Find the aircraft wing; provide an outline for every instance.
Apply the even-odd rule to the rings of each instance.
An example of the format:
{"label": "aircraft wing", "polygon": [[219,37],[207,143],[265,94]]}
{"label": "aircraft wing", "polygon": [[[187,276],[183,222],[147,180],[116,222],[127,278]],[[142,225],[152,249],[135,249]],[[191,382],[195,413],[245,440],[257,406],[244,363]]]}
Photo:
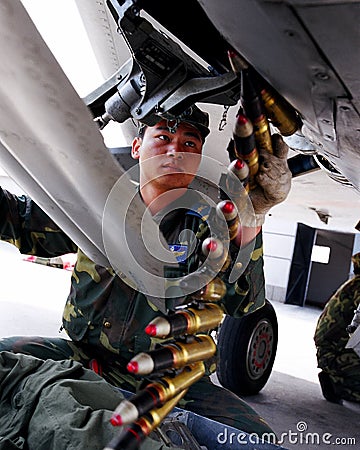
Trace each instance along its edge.
{"label": "aircraft wing", "polygon": [[[95,263],[114,268],[119,274],[146,294],[154,296],[153,302],[162,310],[166,310],[164,302],[156,299],[165,297],[164,260],[169,265],[178,265],[171,252],[166,250],[167,244],[140,198],[136,188],[125,172],[108,151],[87,107],[79,97],[35,27],[20,1],[1,0],[0,26],[2,35],[0,55],[2,61],[0,93],[0,160],[3,167],[18,183],[73,240]],[[142,236],[148,236],[146,244]]]}

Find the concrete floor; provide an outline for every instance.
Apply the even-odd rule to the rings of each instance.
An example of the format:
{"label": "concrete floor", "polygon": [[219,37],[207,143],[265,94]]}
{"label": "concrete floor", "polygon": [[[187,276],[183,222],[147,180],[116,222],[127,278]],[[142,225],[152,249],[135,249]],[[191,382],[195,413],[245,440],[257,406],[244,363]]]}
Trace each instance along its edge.
{"label": "concrete floor", "polygon": [[[263,416],[282,440],[282,446],[291,449],[328,449],[335,445],[345,449],[360,448],[360,431],[358,425],[360,421],[360,405],[345,402],[341,405],[330,404],[322,396],[317,377],[318,370],[316,366],[315,350],[312,338],[320,309],[311,307],[301,307],[274,302],[279,324],[279,345],[273,371],[268,383],[260,394],[244,399]],[[0,296],[0,336],[29,335],[59,336],[62,309],[69,290],[70,272],[22,261],[19,254],[11,247],[2,244],[0,250],[0,272],[2,276]]]}

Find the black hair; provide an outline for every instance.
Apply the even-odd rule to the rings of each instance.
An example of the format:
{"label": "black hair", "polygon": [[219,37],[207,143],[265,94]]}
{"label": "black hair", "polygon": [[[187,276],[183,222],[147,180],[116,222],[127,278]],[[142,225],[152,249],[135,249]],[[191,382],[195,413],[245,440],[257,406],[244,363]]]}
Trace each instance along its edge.
{"label": "black hair", "polygon": [[148,127],[144,124],[140,124],[138,127],[138,132],[137,130],[138,137],[142,139],[144,135],[146,127]]}

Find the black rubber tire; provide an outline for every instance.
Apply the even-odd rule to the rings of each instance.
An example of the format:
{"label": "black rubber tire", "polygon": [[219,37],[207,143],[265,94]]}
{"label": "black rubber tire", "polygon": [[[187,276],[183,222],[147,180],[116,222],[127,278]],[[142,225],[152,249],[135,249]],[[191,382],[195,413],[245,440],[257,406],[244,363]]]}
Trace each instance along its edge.
{"label": "black rubber tire", "polygon": [[271,373],[276,354],[278,339],[278,324],[275,310],[269,301],[266,301],[265,305],[256,311],[240,319],[236,319],[230,316],[226,316],[220,328],[217,339],[218,356],[217,371],[217,377],[222,386],[230,390],[238,395],[244,396],[257,394],[265,385]]}

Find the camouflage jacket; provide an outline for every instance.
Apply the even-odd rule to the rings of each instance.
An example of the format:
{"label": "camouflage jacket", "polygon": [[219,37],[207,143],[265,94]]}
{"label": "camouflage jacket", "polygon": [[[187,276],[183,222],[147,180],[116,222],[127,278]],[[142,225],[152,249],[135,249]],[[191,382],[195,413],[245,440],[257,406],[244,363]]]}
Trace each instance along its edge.
{"label": "camouflage jacket", "polygon": [[[72,275],[71,288],[65,307],[63,317],[63,326],[72,340],[103,355],[105,348],[114,355],[120,355],[127,360],[140,351],[147,350],[151,345],[151,341],[144,331],[145,326],[156,316],[162,313],[140,292],[136,291],[118,277],[111,268],[101,267],[90,260],[28,196],[14,196],[6,191],[0,191],[0,239],[16,245],[21,253],[47,257],[52,257],[72,252],[78,252],[77,261]],[[238,318],[262,306],[265,300],[262,248],[262,236],[260,232],[256,239],[255,246],[245,270],[235,283],[227,283],[227,293],[223,301],[226,312]],[[192,230],[197,237],[197,250],[206,232],[206,224],[207,214],[202,212],[203,206],[198,204],[192,211],[172,208],[168,214],[164,214],[160,224],[160,228],[169,245],[181,245],[178,239],[180,232],[185,229]],[[194,251],[193,256],[178,264],[185,275],[196,267],[199,251]],[[230,253],[236,251],[230,247]],[[226,272],[223,279],[226,283]]]}

